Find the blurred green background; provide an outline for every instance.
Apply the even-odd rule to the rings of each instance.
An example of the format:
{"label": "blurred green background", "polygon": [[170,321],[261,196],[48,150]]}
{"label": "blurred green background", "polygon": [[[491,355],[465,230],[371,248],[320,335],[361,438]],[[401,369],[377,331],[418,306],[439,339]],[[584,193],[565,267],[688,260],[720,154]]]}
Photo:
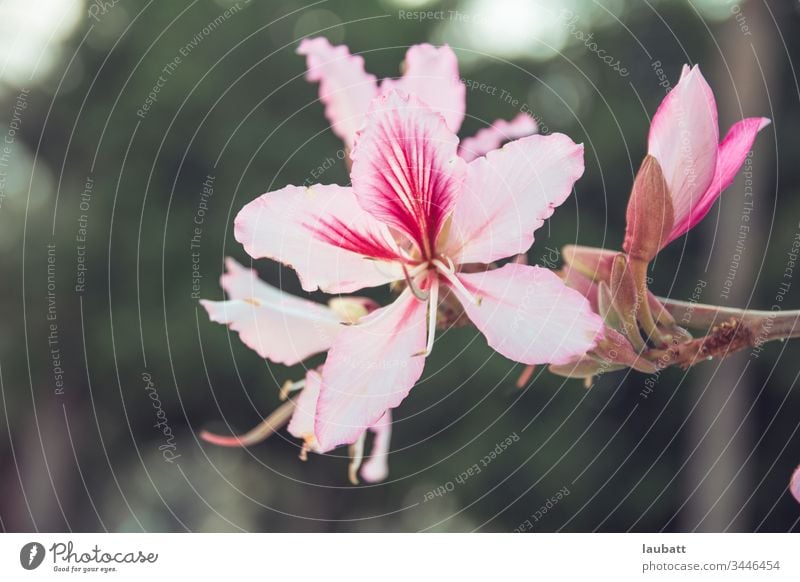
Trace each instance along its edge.
{"label": "blurred green background", "polygon": [[[207,316],[192,296],[192,235],[205,177],[214,175],[214,193],[204,217],[199,253],[202,298],[221,299],[218,281],[225,255],[249,261],[232,236],[233,218],[241,206],[262,192],[303,182],[342,146],[327,126],[315,86],[304,81],[305,62],[294,51],[302,37],[323,35],[365,56],[367,69],[379,77],[395,76],[409,44],[449,42],[460,58],[462,77],[499,88],[497,92],[469,91],[462,138],[498,118],[511,119],[525,103],[546,132],[563,132],[586,145],[587,171],[572,197],[539,232],[528,258],[543,265],[566,243],[620,247],[627,193],[645,151],[649,119],[665,93],[658,62],[674,84],[684,62],[699,63],[718,97],[722,132],[743,116],[765,115],[774,121],[756,140],[751,168],[755,198],[751,231],[739,250],[736,245],[746,198],[741,176],[701,225],[662,253],[654,266],[654,291],[687,301],[702,281],[702,302],[770,309],[800,220],[798,145],[800,17],[797,1],[667,0],[485,0],[281,1],[6,1],[0,8],[0,126],[9,152],[0,167],[0,250],[3,268],[0,337],[0,526],[7,531],[142,531],[513,531],[529,520],[534,531],[782,531],[799,529],[800,509],[785,489],[800,456],[799,342],[779,343],[690,370],[665,370],[646,399],[641,393],[649,377],[635,372],[603,375],[589,390],[539,369],[523,391],[513,385],[522,368],[493,353],[473,328],[441,333],[422,380],[396,412],[388,482],[355,488],[346,482],[346,450],[298,461],[298,444],[284,432],[249,450],[221,449],[198,442],[199,429],[246,431],[278,405],[278,387],[304,370],[268,364]],[[143,374],[149,374],[175,439],[175,462],[164,461],[164,440]],[[299,294],[294,273],[266,260],[254,265],[267,281]],[[454,479],[515,432],[520,439],[463,485]],[[629,74],[621,75],[590,50],[591,41],[621,62]],[[345,185],[347,170],[338,160],[321,180]],[[149,111],[137,115],[161,74],[166,79]],[[799,290],[792,285],[782,306],[800,308]],[[441,11],[441,17],[408,19],[407,11]],[[729,297],[722,296],[733,260],[737,263]],[[453,490],[426,502],[426,493],[439,487]],[[372,289],[369,295],[385,303],[389,291]],[[562,8],[578,16],[567,27]],[[56,386],[55,357],[64,387]],[[570,494],[548,503],[564,487]],[[163,69],[186,52],[167,75]]]}

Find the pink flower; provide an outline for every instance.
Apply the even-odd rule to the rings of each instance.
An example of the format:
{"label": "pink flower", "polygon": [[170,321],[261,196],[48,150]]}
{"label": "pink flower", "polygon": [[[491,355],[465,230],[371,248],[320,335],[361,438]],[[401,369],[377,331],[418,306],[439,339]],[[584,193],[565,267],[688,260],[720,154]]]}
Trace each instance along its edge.
{"label": "pink flower", "polygon": [[315,437],[321,451],[358,440],[366,427],[376,425],[388,409],[398,406],[422,374],[425,355],[432,349],[440,291],[447,290],[459,299],[467,315],[496,351],[513,360],[527,364],[564,363],[592,348],[603,323],[580,293],[566,287],[558,277],[546,269],[509,263],[498,269],[467,273],[460,268],[466,264],[486,264],[527,251],[534,240],[533,233],[570,194],[573,184],[583,173],[583,148],[561,134],[524,137],[469,163],[457,155],[458,140],[444,118],[416,98],[392,92],[373,101],[353,152],[352,188],[335,186],[287,187],[264,195],[245,206],[236,218],[235,236],[253,258],[272,258],[295,268],[306,291],[347,292],[394,281],[405,281],[406,287],[392,304],[375,311],[339,332],[325,361],[315,418]]}
{"label": "pink flower", "polygon": [[719,138],[718,113],[713,93],[697,65],[691,68],[685,65],[679,82],[663,101],[652,120],[649,136],[649,154],[657,159],[670,193],[674,220],[662,247],[681,236],[703,219],[721,193],[731,184],[749,152],[758,132],[771,122],[765,118],[746,118],[734,124],[720,144]]}
{"label": "pink flower", "polygon": [[[375,308],[376,304],[368,299],[353,297],[331,299],[328,306],[290,295],[261,281],[253,270],[245,268],[232,258],[226,258],[227,272],[221,276],[221,285],[230,298],[226,301],[200,300],[212,321],[225,324],[232,330],[238,332],[243,342],[263,357],[277,363],[294,365],[311,356],[329,349],[337,335],[345,328],[344,324],[353,324]],[[221,446],[249,446],[259,443],[288,423],[288,433],[304,441],[300,456],[305,460],[307,451],[320,452],[314,437],[314,418],[321,381],[318,370],[309,370],[304,380],[297,382],[287,382],[282,389],[282,399],[287,399],[291,393],[298,392],[296,397],[280,407],[255,428],[242,436],[221,436],[204,430],[200,437],[208,442]],[[388,456],[391,433],[391,416],[388,412],[369,428],[375,435],[371,457],[361,466],[361,476],[368,482],[382,481],[388,474]],[[363,459],[363,448],[366,430],[356,439],[357,447],[350,468],[350,481],[357,483],[356,473]]]}
{"label": "pink flower", "polygon": [[[297,51],[307,59],[307,80],[320,83],[320,99],[325,106],[325,112],[334,132],[344,141],[348,150],[352,150],[358,130],[363,127],[370,103],[375,97],[388,94],[392,90],[414,95],[444,117],[449,128],[457,134],[465,116],[466,104],[466,86],[461,82],[456,56],[448,46],[437,48],[428,44],[418,44],[409,48],[405,58],[403,75],[397,79],[386,78],[379,84],[375,76],[365,71],[363,57],[351,55],[346,45],[332,46],[325,37],[302,40]],[[475,137],[464,141],[459,154],[470,161],[500,146],[502,142],[536,133],[538,129],[536,122],[528,114],[520,113],[511,122],[500,120],[476,133]]]}

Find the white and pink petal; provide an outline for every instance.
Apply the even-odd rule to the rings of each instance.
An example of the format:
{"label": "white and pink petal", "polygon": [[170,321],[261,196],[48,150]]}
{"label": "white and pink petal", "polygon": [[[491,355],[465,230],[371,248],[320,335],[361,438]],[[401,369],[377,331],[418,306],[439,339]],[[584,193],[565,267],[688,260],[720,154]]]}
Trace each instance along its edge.
{"label": "white and pink petal", "polygon": [[394,90],[398,90],[405,94],[415,95],[423,102],[445,118],[447,125],[453,133],[457,133],[464,119],[466,108],[466,88],[460,78],[457,57],[449,46],[436,47],[425,43],[412,46],[408,50],[403,64],[404,74],[398,79],[383,79],[380,89],[382,94],[386,94]]}
{"label": "white and pink petal", "polygon": [[466,182],[454,207],[448,235],[447,254],[457,263],[486,263],[528,251],[534,240],[534,232],[571,193],[574,183],[584,172],[583,147],[562,134],[534,135],[516,140],[469,163]]}
{"label": "white and pink petal", "polygon": [[387,410],[381,418],[369,430],[374,434],[373,442],[369,457],[363,464],[360,471],[361,476],[367,483],[375,483],[385,480],[388,476],[389,471],[388,460],[391,438],[392,426],[392,418],[391,411]]}
{"label": "white and pink petal", "polygon": [[559,277],[547,269],[510,263],[498,269],[474,274],[458,274],[459,279],[470,296],[466,296],[462,290],[453,288],[469,318],[486,337],[489,346],[507,358],[525,364],[565,364],[593,348],[603,328],[602,318],[592,311],[588,300],[576,290],[567,287]]}
{"label": "white and pink petal", "polygon": [[317,407],[315,433],[321,450],[326,451],[342,444],[353,444],[368,427],[375,425],[388,409],[395,407],[404,399],[421,375],[424,367],[424,358],[417,355],[426,348],[426,303],[418,300],[407,288],[392,304],[377,310],[361,320],[360,324],[344,328],[331,348],[322,371],[322,385]]}
{"label": "white and pink petal", "polygon": [[459,149],[459,155],[468,162],[485,155],[489,152],[497,149],[506,142],[536,134],[538,130],[538,125],[532,117],[525,113],[520,113],[510,121],[499,119],[494,122],[488,127],[483,128],[477,131],[474,136],[466,138],[461,142]]}
{"label": "white and pink petal", "polygon": [[335,134],[343,140],[348,148],[352,148],[357,132],[363,125],[370,101],[378,94],[377,78],[365,71],[363,58],[359,55],[351,55],[346,45],[333,46],[323,37],[302,40],[297,50],[298,54],[306,56],[307,64],[306,77],[308,81],[320,83],[319,91],[320,99],[325,107],[325,113]]}
{"label": "white and pink petal", "polygon": [[306,445],[312,448],[316,445],[316,440],[314,434],[316,408],[321,386],[321,377],[318,371],[314,370],[309,370],[306,375],[305,380],[305,385],[296,397],[294,397],[295,409],[287,428],[288,432],[295,437],[304,440]]}
{"label": "white and pink petal", "polygon": [[711,89],[697,66],[690,69],[685,66],[680,81],[665,98],[652,119],[649,135],[648,150],[658,161],[672,197],[674,213],[676,217],[688,216],[692,208],[699,203],[712,181],[717,163],[719,135],[717,106]]}
{"label": "white and pink petal", "polygon": [[327,350],[344,326],[337,315],[329,308],[314,302],[299,298],[273,288],[271,297],[262,296],[224,301],[200,300],[212,321],[226,325],[233,331],[237,332],[242,342],[263,357],[273,362],[292,366],[313,355]]}
{"label": "white and pink petal", "polygon": [[668,239],[668,243],[676,239],[700,222],[707,214],[720,194],[732,184],[752,147],[758,133],[770,124],[770,120],[766,118],[747,118],[733,125],[719,146],[718,150],[717,163],[714,176],[705,193],[689,210],[688,214],[675,215],[675,220],[673,228]]}
{"label": "white and pink petal", "polygon": [[[220,284],[229,299],[251,299],[255,298],[264,301],[280,299],[287,295],[285,292],[268,284],[261,280],[255,270],[244,266],[231,257],[226,257],[224,264],[226,269],[220,278]],[[296,300],[305,301],[300,299]]]}

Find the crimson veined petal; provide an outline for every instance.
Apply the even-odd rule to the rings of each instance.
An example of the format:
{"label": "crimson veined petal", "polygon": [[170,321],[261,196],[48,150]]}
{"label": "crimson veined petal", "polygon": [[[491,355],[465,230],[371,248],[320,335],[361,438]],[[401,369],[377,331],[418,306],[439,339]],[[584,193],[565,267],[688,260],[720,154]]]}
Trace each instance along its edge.
{"label": "crimson veined petal", "polygon": [[697,205],[711,184],[717,163],[719,135],[717,106],[711,89],[697,66],[690,69],[685,66],[680,80],[665,98],[652,119],[649,135],[648,150],[658,161],[671,194],[675,217],[687,216],[693,206]]}
{"label": "crimson veined petal", "polygon": [[583,147],[562,134],[534,135],[516,140],[469,163],[466,182],[454,207],[448,236],[447,253],[457,263],[486,263],[528,251],[534,240],[534,232],[570,194],[574,183],[584,172]]}
{"label": "crimson veined petal", "polygon": [[387,228],[360,207],[351,189],[332,185],[316,185],[309,187],[288,186],[280,190],[265,194],[246,205],[237,215],[235,223],[235,236],[252,258],[270,258],[295,268],[305,291],[321,290],[333,293],[351,292],[366,287],[375,286],[403,278],[401,266],[394,260],[397,256],[393,249],[393,240]]}
{"label": "crimson veined petal", "polygon": [[459,155],[464,159],[469,162],[488,153],[500,147],[503,143],[538,133],[538,125],[532,117],[525,113],[520,113],[510,121],[499,119],[494,122],[488,127],[483,128],[477,131],[474,136],[466,138],[461,142],[459,149]]}
{"label": "crimson veined petal", "polygon": [[297,50],[298,54],[305,55],[307,62],[307,71],[306,78],[310,81],[320,83],[319,93],[320,99],[325,106],[325,113],[335,134],[343,140],[348,148],[352,148],[356,133],[363,124],[370,101],[378,94],[377,78],[365,71],[363,57],[351,55],[347,47],[343,45],[334,46],[324,37],[303,40]]}
{"label": "crimson veined petal", "polygon": [[405,56],[403,76],[396,79],[383,79],[380,88],[381,93],[386,94],[393,90],[398,90],[405,94],[413,94],[432,109],[444,117],[448,127],[456,134],[464,119],[466,107],[466,88],[460,78],[457,57],[449,46],[436,47],[425,43],[411,46]]}
{"label": "crimson veined petal", "polygon": [[510,263],[501,268],[474,274],[458,274],[459,278],[468,292],[481,300],[477,303],[472,301],[458,289],[453,287],[469,318],[486,337],[490,347],[509,359],[526,364],[564,364],[593,348],[603,327],[602,319],[591,310],[589,303],[578,291],[568,288],[560,278],[548,269]]}
{"label": "crimson veined petal", "polygon": [[417,300],[407,288],[392,304],[377,310],[361,320],[358,325],[347,327],[340,333],[330,350],[322,371],[322,386],[317,406],[315,433],[321,449],[327,451],[341,444],[352,444],[389,409],[398,406],[419,378],[424,366],[424,358],[413,356],[424,350],[426,341],[426,302]]}
{"label": "crimson veined petal", "polygon": [[223,287],[232,299],[225,301],[200,300],[212,321],[226,325],[233,331],[238,332],[242,342],[263,357],[277,363],[294,365],[314,354],[327,350],[343,327],[340,318],[335,311],[324,305],[288,294],[261,281],[252,269],[246,269],[230,257],[226,260],[227,272],[221,278]]}
{"label": "crimson veined petal", "polygon": [[465,174],[465,162],[457,156],[458,138],[447,127],[443,118],[413,96],[403,96],[393,92],[373,101],[365,128],[359,137],[353,155],[352,180],[355,193],[361,206],[377,219],[407,234],[419,247],[423,254],[429,254],[434,247],[436,238],[459,193]]}
{"label": "crimson veined petal", "polygon": [[361,232],[343,221],[339,216],[329,218],[320,216],[318,224],[304,223],[309,233],[317,239],[344,250],[369,258],[390,261],[398,260],[399,252],[395,245],[391,243],[391,237],[382,229],[376,229],[371,232]]}
{"label": "crimson veined petal", "polygon": [[679,237],[700,222],[707,214],[719,196],[734,180],[752,147],[758,132],[770,124],[770,120],[766,118],[747,118],[733,125],[719,146],[716,166],[714,177],[704,195],[689,209],[687,214],[675,216],[675,222],[667,243]]}

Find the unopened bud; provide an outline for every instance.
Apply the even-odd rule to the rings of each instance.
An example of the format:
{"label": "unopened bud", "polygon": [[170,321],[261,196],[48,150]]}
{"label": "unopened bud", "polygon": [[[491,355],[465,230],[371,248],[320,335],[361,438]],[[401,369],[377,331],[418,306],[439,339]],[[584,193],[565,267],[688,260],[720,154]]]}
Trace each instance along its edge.
{"label": "unopened bud", "polygon": [[566,265],[561,270],[555,273],[561,278],[565,285],[577,291],[589,300],[592,311],[599,313],[598,304],[598,283],[594,282],[572,266]]}
{"label": "unopened bud", "polygon": [[602,362],[590,356],[584,356],[570,363],[557,365],[552,363],[547,369],[552,373],[566,378],[585,379],[590,378],[603,373],[624,369],[625,366],[612,364],[609,362]]}
{"label": "unopened bud", "polygon": [[674,222],[674,211],[669,189],[659,164],[655,157],[648,155],[644,160],[636,176],[626,212],[626,231],[623,249],[633,259],[648,263],[654,258],[666,242]]}
{"label": "unopened bud", "polygon": [[577,245],[566,245],[562,250],[562,254],[564,261],[567,265],[593,281],[608,281],[610,277],[611,264],[617,251]]}
{"label": "unopened bud", "polygon": [[597,299],[598,311],[607,326],[614,329],[618,330],[622,328],[622,323],[618,314],[613,304],[613,297],[609,285],[604,282],[597,283]]}
{"label": "unopened bud", "polygon": [[639,331],[637,320],[640,307],[638,288],[626,256],[620,253],[614,259],[612,264],[610,280],[611,301],[621,323],[620,330],[630,341],[637,350],[641,351],[644,347],[644,342]]}
{"label": "unopened bud", "polygon": [[658,325],[668,328],[675,327],[676,325],[676,321],[668,311],[664,307],[660,300],[648,290],[647,295],[647,301],[650,309]]}
{"label": "unopened bud", "polygon": [[612,364],[621,365],[631,368],[644,373],[653,373],[657,371],[657,366],[652,362],[643,358],[633,347],[626,337],[614,330],[609,328],[604,328],[602,339],[598,341],[593,353],[597,357]]}

